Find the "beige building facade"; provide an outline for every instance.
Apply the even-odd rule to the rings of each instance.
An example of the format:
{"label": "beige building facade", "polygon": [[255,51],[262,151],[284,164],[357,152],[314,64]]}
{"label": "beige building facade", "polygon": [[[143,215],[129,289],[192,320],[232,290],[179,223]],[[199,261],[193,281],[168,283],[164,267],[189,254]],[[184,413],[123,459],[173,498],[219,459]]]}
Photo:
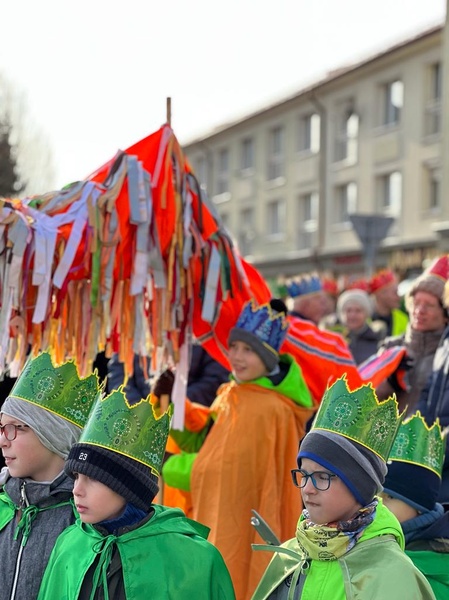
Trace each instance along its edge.
{"label": "beige building facade", "polygon": [[372,268],[390,266],[404,275],[421,269],[423,261],[449,249],[449,203],[443,199],[443,104],[443,62],[445,33],[442,25],[426,31],[358,64],[343,68],[306,89],[185,145],[184,149],[198,177],[226,227],[238,244],[241,253],[269,279],[315,270],[334,274],[367,273],[367,255],[352,224],[351,215],[390,217],[391,223],[374,256]]}

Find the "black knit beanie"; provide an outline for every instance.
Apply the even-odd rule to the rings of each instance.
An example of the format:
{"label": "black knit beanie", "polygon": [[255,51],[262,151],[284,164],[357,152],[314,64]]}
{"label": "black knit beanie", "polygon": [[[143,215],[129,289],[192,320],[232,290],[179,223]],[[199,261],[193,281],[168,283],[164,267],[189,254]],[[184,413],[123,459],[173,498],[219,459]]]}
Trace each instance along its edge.
{"label": "black knit beanie", "polygon": [[137,507],[148,512],[152,501],[159,491],[157,476],[152,473],[150,468],[138,461],[120,454],[108,449],[88,444],[79,443],[72,447],[64,467],[65,472],[71,477],[76,473],[83,474],[102,483]]}
{"label": "black knit beanie", "polygon": [[371,502],[375,496],[381,492],[386,472],[386,462],[372,451],[358,443],[336,433],[322,430],[312,430],[305,437],[300,446],[297,462],[300,469],[302,458],[308,458],[318,463],[339,477],[349,489],[359,504],[365,506]]}
{"label": "black knit beanie", "polygon": [[384,488],[385,493],[406,503],[422,513],[434,509],[439,493],[441,484],[441,480],[436,473],[424,467],[415,464],[398,461],[388,461],[387,465],[388,471],[385,479]]}

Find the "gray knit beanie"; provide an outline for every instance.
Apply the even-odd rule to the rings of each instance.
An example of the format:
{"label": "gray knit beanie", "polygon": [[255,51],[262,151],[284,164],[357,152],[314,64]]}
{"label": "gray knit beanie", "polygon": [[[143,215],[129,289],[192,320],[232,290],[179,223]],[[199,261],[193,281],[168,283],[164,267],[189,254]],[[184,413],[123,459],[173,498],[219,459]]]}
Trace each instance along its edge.
{"label": "gray knit beanie", "polygon": [[254,334],[243,329],[237,328],[233,328],[230,332],[228,340],[228,345],[235,341],[242,341],[252,348],[252,349],[260,358],[270,373],[273,370],[279,362],[279,356],[277,352],[266,344]]}
{"label": "gray knit beanie", "polygon": [[419,291],[424,291],[433,295],[443,304],[445,300],[444,293],[446,283],[449,277],[449,259],[447,254],[434,260],[434,262],[418,277],[415,280],[410,287],[406,297],[406,305],[409,309],[413,296]]}
{"label": "gray knit beanie", "polygon": [[37,436],[41,443],[52,452],[65,459],[68,455],[71,448],[79,439],[81,434],[81,428],[58,415],[49,411],[44,408],[21,399],[9,396],[2,405],[1,412],[13,418],[20,420],[31,428]]}
{"label": "gray knit beanie", "polygon": [[312,430],[306,435],[301,444],[297,460],[299,469],[301,465],[301,458],[308,458],[318,463],[336,475],[344,482],[359,504],[365,506],[371,502],[375,496],[381,492],[387,469],[385,461],[373,452],[360,444],[334,432],[319,430]]}
{"label": "gray knit beanie", "polygon": [[73,446],[64,467],[65,472],[73,478],[75,472],[85,475],[102,483],[137,507],[147,512],[154,498],[159,490],[157,476],[151,472],[150,468],[136,460],[105,448],[88,444],[79,443]]}

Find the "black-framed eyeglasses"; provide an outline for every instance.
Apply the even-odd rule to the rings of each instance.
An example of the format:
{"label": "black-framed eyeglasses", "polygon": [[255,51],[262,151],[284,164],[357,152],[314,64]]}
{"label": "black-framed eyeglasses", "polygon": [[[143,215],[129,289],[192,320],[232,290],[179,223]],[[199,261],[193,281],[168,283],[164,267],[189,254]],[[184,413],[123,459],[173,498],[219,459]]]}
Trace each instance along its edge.
{"label": "black-framed eyeglasses", "polygon": [[15,440],[17,435],[17,431],[21,431],[30,427],[27,425],[17,425],[10,423],[10,424],[0,425],[0,435],[4,435],[7,440],[11,441]]}
{"label": "black-framed eyeglasses", "polygon": [[301,488],[305,487],[310,477],[313,485],[317,490],[321,491],[325,491],[329,489],[332,479],[337,477],[337,475],[323,471],[317,471],[310,473],[302,469],[292,469],[291,474],[293,483],[296,487]]}

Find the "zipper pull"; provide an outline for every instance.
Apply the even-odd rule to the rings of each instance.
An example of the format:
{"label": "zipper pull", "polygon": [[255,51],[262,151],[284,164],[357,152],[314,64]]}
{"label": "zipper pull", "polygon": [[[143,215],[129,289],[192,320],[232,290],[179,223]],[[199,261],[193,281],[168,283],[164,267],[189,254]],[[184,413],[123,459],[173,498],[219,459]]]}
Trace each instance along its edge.
{"label": "zipper pull", "polygon": [[[17,523],[19,524],[22,518],[23,512],[27,505],[27,499],[25,489],[25,482],[24,480],[21,484],[20,489],[20,500],[19,504],[17,508],[16,517]],[[19,531],[17,531],[16,536],[18,532]]]}
{"label": "zipper pull", "polygon": [[23,509],[24,508],[28,506],[29,504],[26,493],[26,483],[24,480],[21,485],[20,493],[21,497],[20,507]]}

